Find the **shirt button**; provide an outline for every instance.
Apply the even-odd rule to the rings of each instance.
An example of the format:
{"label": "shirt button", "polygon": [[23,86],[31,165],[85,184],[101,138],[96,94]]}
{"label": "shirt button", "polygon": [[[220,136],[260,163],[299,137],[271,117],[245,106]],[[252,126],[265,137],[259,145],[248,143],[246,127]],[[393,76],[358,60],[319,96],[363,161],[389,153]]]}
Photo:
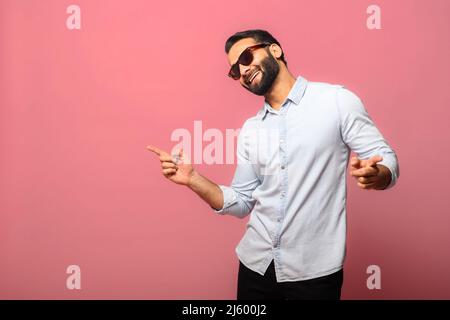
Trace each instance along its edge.
{"label": "shirt button", "polygon": [[281,218],[279,218],[278,217],[277,222],[281,222]]}
{"label": "shirt button", "polygon": [[283,165],[282,164],[281,169],[285,169],[285,166]]}

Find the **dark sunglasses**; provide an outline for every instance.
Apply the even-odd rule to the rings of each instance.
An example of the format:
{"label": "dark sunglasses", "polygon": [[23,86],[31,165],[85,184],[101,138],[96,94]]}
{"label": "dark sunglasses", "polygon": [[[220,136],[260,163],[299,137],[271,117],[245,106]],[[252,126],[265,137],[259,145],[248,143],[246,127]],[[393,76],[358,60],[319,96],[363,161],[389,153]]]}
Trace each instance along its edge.
{"label": "dark sunglasses", "polygon": [[228,74],[228,76],[234,79],[234,80],[238,80],[239,79],[241,75],[240,73],[240,69],[239,65],[242,65],[247,66],[251,64],[254,58],[253,54],[253,50],[254,51],[260,48],[263,48],[270,45],[270,43],[260,43],[262,44],[257,44],[246,48],[240,55],[236,63],[232,65]]}

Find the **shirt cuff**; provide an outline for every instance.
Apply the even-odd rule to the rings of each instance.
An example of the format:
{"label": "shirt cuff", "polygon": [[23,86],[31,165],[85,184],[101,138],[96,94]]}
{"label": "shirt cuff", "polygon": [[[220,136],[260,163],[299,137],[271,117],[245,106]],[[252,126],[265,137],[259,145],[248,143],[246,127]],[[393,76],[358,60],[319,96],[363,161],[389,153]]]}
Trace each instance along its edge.
{"label": "shirt cuff", "polygon": [[223,193],[223,197],[224,203],[222,208],[218,209],[216,209],[211,206],[210,206],[213,211],[220,214],[224,214],[227,208],[229,207],[236,202],[236,194],[234,190],[231,187],[223,185],[218,185],[222,191]]}

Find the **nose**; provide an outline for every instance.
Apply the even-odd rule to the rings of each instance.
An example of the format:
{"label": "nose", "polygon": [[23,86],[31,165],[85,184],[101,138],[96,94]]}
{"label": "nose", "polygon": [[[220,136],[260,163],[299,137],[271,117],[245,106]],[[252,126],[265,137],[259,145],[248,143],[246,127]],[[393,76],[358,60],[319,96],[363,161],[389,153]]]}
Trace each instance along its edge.
{"label": "nose", "polygon": [[250,66],[246,66],[240,65],[241,70],[240,68],[241,77],[242,75],[245,78],[248,73],[249,73],[251,69]]}

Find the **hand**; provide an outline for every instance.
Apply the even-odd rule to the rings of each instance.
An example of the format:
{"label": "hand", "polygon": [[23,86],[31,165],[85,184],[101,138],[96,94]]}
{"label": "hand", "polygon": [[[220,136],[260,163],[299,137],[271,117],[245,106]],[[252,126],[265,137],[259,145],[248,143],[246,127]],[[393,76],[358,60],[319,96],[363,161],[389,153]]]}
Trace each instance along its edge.
{"label": "hand", "polygon": [[359,187],[363,189],[374,189],[381,190],[386,188],[389,184],[391,180],[391,174],[389,169],[385,166],[377,163],[384,159],[380,156],[375,156],[371,158],[366,160],[357,159],[359,158],[353,156],[350,163],[351,165],[350,174],[356,178]]}
{"label": "hand", "polygon": [[147,149],[153,152],[158,155],[161,162],[162,170],[163,175],[170,180],[178,184],[184,185],[188,185],[190,180],[194,173],[194,169],[187,157],[183,153],[183,148],[180,149],[178,155],[171,156],[170,154],[156,147],[152,146],[147,146]]}

